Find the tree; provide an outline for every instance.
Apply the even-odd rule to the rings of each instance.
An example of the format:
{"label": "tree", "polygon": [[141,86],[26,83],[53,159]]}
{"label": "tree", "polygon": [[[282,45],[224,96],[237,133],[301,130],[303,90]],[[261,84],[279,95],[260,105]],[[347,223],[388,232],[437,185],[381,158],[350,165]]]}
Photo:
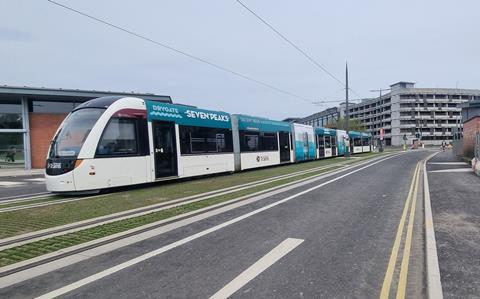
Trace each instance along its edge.
{"label": "tree", "polygon": [[[349,130],[353,131],[364,132],[366,131],[366,127],[363,124],[359,119],[350,119],[349,124]],[[344,130],[345,128],[345,119],[342,117],[337,120],[335,120],[327,124],[325,127],[330,128]]]}

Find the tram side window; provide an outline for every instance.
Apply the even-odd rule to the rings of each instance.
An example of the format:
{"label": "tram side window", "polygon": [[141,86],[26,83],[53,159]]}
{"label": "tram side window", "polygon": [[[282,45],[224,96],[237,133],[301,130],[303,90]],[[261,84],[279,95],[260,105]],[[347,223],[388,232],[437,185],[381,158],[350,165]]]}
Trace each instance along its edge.
{"label": "tram side window", "polygon": [[186,155],[191,154],[218,153],[229,152],[233,152],[232,131],[228,129],[187,126],[179,126],[181,155],[182,154]]}
{"label": "tram side window", "polygon": [[261,150],[266,151],[274,151],[278,150],[278,145],[277,134],[275,133],[260,133],[260,140]]}
{"label": "tram side window", "polygon": [[326,140],[326,136],[325,138],[325,142],[324,140],[324,136],[322,135],[317,135],[318,145],[319,148],[324,148],[325,146]]}
{"label": "tram side window", "polygon": [[370,144],[370,139],[366,138],[361,139],[363,140],[363,146],[369,146]]}
{"label": "tram side window", "polygon": [[354,146],[362,146],[362,139],[360,138],[354,138]]}
{"label": "tram side window", "polygon": [[336,140],[337,142],[336,137],[331,137],[331,146],[333,147],[337,146],[336,142]]}
{"label": "tram side window", "polygon": [[103,133],[97,148],[96,154],[100,156],[113,156],[134,155],[138,154],[137,132],[135,119],[131,118],[112,118],[109,122]]}
{"label": "tram side window", "polygon": [[325,136],[325,146],[326,148],[330,148],[331,146],[331,137],[329,136]]}
{"label": "tram side window", "polygon": [[240,150],[243,152],[266,151],[278,151],[278,142],[276,133],[257,132],[243,131],[243,129],[240,133]]}

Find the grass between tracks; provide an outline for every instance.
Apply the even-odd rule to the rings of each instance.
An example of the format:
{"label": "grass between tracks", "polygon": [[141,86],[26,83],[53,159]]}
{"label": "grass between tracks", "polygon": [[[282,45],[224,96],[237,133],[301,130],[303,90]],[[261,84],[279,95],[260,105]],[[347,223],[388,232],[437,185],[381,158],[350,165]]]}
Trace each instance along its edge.
{"label": "grass between tracks", "polygon": [[[0,239],[49,228],[129,210],[188,196],[194,195],[251,182],[276,176],[328,165],[345,161],[343,157],[289,165],[219,176],[201,178],[185,181],[179,181],[154,184],[140,188],[105,195],[77,201],[15,211],[0,213]],[[368,153],[344,163],[351,164],[380,155],[376,153]],[[300,179],[299,175],[293,179]]]}

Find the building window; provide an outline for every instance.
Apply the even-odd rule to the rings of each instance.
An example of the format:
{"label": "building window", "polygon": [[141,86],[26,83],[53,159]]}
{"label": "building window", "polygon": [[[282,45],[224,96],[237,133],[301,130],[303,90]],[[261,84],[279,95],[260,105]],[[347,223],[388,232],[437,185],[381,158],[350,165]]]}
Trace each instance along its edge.
{"label": "building window", "polygon": [[3,101],[0,104],[0,129],[23,129],[22,110],[21,100],[10,100],[8,101]]}
{"label": "building window", "polygon": [[63,114],[67,114],[82,103],[69,102],[51,101],[47,101],[29,100],[29,112],[38,113],[42,113]]}
{"label": "building window", "polygon": [[229,129],[190,126],[189,126],[179,126],[180,142],[181,155],[194,155],[210,153],[229,153],[233,152],[232,131]]}
{"label": "building window", "polygon": [[0,168],[20,167],[24,167],[24,154],[23,133],[0,133]]}

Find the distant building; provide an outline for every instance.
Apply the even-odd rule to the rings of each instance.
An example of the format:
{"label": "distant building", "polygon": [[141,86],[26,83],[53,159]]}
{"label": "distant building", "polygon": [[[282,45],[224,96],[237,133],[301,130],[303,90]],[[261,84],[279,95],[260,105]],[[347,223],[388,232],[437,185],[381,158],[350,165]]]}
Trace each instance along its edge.
{"label": "distant building", "polygon": [[8,168],[17,167],[29,169],[34,168],[44,168],[46,156],[51,139],[59,126],[68,113],[81,103],[97,97],[116,95],[123,96],[130,96],[163,101],[171,103],[171,97],[152,94],[120,92],[60,89],[4,86],[0,86],[0,168]]}
{"label": "distant building", "polygon": [[299,122],[297,121],[301,120],[301,118],[295,117],[291,117],[287,118],[281,121],[288,122]]}
{"label": "distant building", "polygon": [[[480,90],[476,89],[419,88],[415,88],[414,82],[399,82],[390,86],[392,91],[379,97],[370,99],[364,99],[359,103],[349,105],[349,113],[351,119],[355,118],[361,121],[374,138],[378,138],[382,127],[385,133],[385,145],[402,146],[405,136],[409,145],[415,140],[419,139],[427,145],[439,145],[443,141],[451,141],[456,133],[462,133],[461,112],[460,105],[474,99],[480,99]],[[307,123],[314,126],[324,126],[317,121],[317,116],[331,114],[332,109],[337,109],[336,115],[341,117],[345,115],[345,104],[343,103],[337,108],[330,108],[321,112],[310,115],[300,120],[299,123]]]}

